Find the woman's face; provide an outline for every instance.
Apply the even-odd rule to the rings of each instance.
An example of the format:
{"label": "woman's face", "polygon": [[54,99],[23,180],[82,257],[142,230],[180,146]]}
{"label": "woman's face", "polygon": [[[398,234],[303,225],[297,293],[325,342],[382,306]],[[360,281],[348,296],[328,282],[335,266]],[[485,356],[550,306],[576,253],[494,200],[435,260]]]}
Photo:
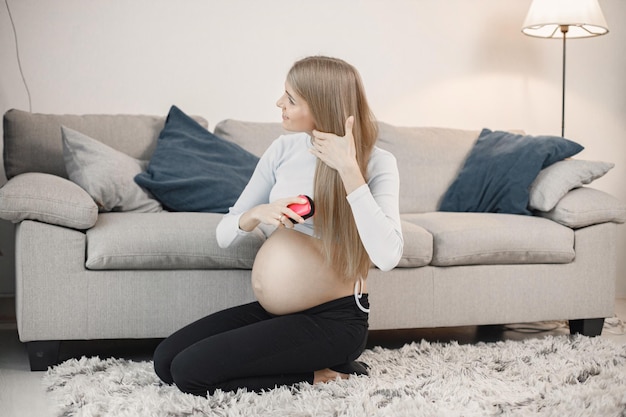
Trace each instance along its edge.
{"label": "woman's face", "polygon": [[315,123],[308,105],[304,99],[296,93],[288,82],[285,82],[285,92],[279,99],[276,104],[282,111],[282,126],[287,130],[297,132],[306,132],[310,134],[315,129]]}

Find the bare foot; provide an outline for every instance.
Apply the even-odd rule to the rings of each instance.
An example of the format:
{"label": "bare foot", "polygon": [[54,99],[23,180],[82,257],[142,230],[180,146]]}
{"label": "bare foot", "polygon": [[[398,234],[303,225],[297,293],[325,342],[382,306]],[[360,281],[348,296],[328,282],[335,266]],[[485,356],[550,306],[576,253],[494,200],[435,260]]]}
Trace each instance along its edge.
{"label": "bare foot", "polygon": [[313,384],[324,383],[336,380],[338,377],[342,379],[348,379],[350,375],[337,372],[327,368],[320,370],[314,372],[314,380]]}

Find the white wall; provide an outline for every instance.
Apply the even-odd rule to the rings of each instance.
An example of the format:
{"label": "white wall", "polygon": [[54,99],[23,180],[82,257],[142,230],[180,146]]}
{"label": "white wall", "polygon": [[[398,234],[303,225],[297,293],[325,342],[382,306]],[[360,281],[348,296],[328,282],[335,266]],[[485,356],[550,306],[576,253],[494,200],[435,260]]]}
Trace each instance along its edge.
{"label": "white wall", "polygon": [[[9,0],[18,35],[22,66],[32,97],[32,111],[46,113],[140,113],[165,115],[170,105],[175,103],[186,112],[205,116],[212,126],[224,117],[256,121],[278,121],[280,115],[274,104],[283,89],[284,74],[294,60],[312,54],[324,54],[342,57],[360,68],[373,108],[380,120],[399,125],[434,125],[465,128],[520,128],[534,134],[560,134],[561,42],[526,37],[519,31],[531,0],[329,0],[307,1],[285,0],[188,0],[184,1],[163,0]],[[607,36],[568,42],[566,136],[586,146],[579,158],[613,161],[617,167],[593,185],[626,201],[626,3],[622,0],[599,0],[611,30]],[[28,101],[16,60],[14,38],[5,4],[0,5],[0,113],[12,108],[28,109]],[[13,293],[12,225],[0,220],[0,247],[5,255],[0,258],[0,293]],[[619,235],[618,295],[626,297],[626,226],[622,226]]]}

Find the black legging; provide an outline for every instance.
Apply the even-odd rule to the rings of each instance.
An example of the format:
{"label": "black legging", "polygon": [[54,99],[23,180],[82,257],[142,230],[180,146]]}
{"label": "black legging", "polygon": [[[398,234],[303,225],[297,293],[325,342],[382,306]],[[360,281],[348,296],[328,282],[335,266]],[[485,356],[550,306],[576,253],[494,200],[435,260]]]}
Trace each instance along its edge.
{"label": "black legging", "polygon": [[[242,388],[257,392],[283,385],[291,385],[301,382],[313,383],[313,371],[337,366],[354,360],[359,357],[366,345],[368,326],[368,315],[357,308],[354,296],[347,296],[297,313],[278,316],[268,313],[256,302],[224,310],[205,317],[179,330],[163,341],[156,349],[154,355],[154,365],[157,375],[168,384],[175,383],[182,392],[205,396],[217,390],[232,391]],[[359,300],[363,306],[368,307],[367,293]]]}

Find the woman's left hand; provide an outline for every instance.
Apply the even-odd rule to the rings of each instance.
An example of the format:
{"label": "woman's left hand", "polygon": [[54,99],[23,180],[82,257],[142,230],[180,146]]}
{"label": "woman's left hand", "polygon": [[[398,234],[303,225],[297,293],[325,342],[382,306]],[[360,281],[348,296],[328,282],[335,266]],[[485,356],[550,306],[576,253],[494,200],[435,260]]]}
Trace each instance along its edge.
{"label": "woman's left hand", "polygon": [[332,133],[326,133],[315,130],[312,132],[314,138],[313,143],[313,147],[310,151],[327,165],[341,173],[347,166],[353,166],[356,162],[356,157],[355,142],[352,130],[354,123],[354,116],[349,116],[345,123],[345,136],[339,136]]}

